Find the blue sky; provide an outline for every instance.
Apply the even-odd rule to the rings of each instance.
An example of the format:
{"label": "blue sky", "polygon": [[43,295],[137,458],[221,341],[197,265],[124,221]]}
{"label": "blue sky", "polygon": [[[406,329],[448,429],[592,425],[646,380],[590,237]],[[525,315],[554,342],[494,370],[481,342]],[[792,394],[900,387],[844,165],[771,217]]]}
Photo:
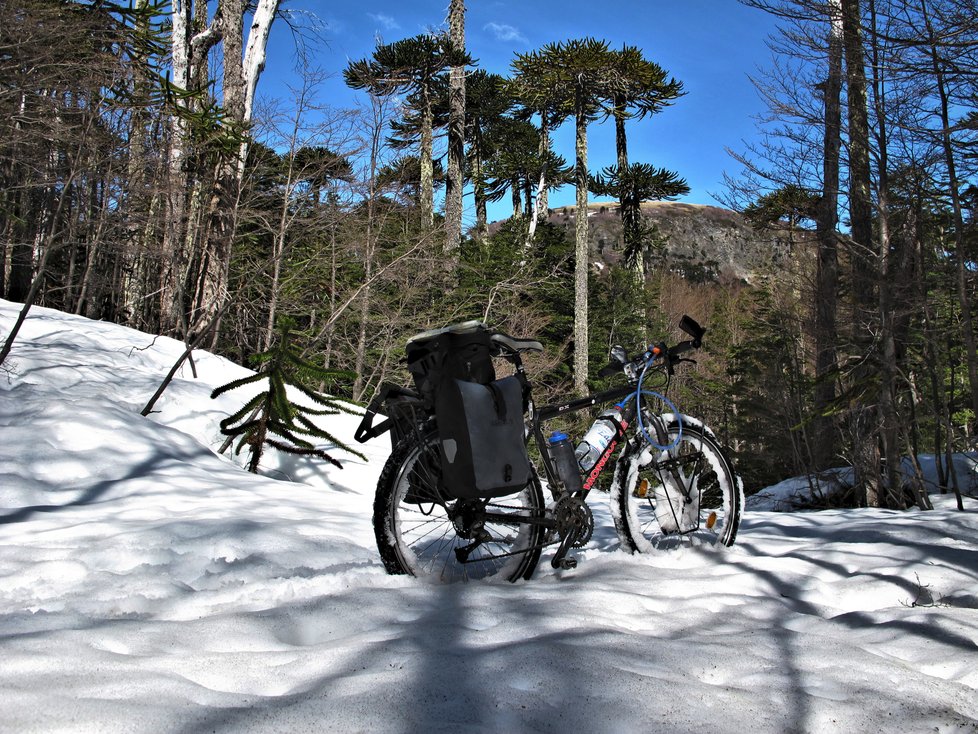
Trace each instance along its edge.
{"label": "blue sky", "polygon": [[[764,40],[774,29],[772,18],[735,0],[632,0],[602,4],[577,0],[467,0],[466,46],[481,68],[507,75],[514,54],[537,49],[547,43],[591,36],[608,41],[611,46],[634,45],[685,85],[687,94],[664,112],[628,126],[630,160],[671,168],[687,179],[692,191],[684,200],[694,203],[717,204],[711,194],[723,193],[722,172],[737,172],[738,166],[724,149],[743,149],[742,141],[757,134],[752,116],[763,112],[763,105],[747,77],[768,64],[770,55]],[[318,47],[315,63],[334,77],[323,87],[322,95],[337,107],[352,106],[355,94],[343,85],[341,73],[349,61],[370,55],[379,35],[386,43],[444,26],[449,0],[368,0],[344,3],[295,0],[284,6],[307,23],[313,15],[324,25],[325,46]],[[281,97],[294,67],[294,41],[288,27],[279,21],[272,31],[267,68],[259,86],[259,96]],[[614,162],[614,128],[610,122],[589,127],[589,166],[593,172]],[[555,138],[555,149],[568,160],[573,161],[573,132],[568,125]],[[551,196],[551,207],[574,203],[573,190],[565,190]],[[505,201],[490,213],[493,219],[507,216]]]}

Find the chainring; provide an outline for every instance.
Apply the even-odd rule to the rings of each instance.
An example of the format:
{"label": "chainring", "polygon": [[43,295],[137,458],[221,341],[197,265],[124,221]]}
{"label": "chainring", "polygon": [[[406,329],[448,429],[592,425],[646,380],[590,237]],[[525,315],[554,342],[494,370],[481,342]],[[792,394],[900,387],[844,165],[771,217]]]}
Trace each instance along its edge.
{"label": "chainring", "polygon": [[557,530],[562,538],[573,532],[576,538],[573,547],[578,548],[582,547],[588,543],[593,535],[594,523],[593,515],[588,505],[580,498],[569,496],[564,496],[559,499],[554,508],[554,513]]}

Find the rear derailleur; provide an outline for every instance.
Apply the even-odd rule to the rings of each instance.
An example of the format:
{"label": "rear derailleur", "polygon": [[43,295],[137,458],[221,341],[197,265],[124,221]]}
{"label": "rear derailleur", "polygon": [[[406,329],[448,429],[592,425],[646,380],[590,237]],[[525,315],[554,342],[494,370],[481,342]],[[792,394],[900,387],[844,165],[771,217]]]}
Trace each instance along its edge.
{"label": "rear derailleur", "polygon": [[454,506],[449,508],[449,513],[458,537],[472,540],[472,543],[455,549],[456,558],[461,563],[465,563],[473,551],[485,542],[491,540],[492,536],[485,528],[485,503],[478,500],[458,500]]}

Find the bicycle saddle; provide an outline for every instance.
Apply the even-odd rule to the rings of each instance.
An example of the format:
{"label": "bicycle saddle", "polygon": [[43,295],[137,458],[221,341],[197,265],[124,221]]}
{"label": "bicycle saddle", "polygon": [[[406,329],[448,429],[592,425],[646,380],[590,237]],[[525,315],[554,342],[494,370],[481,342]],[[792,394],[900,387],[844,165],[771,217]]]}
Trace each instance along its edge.
{"label": "bicycle saddle", "polygon": [[496,332],[491,335],[490,340],[495,343],[501,345],[514,352],[533,351],[543,352],[543,346],[539,341],[527,339],[518,339],[502,333]]}
{"label": "bicycle saddle", "polygon": [[467,334],[486,329],[485,323],[477,320],[470,320],[441,328],[424,331],[409,338],[407,344],[425,340],[445,333],[460,334]]}

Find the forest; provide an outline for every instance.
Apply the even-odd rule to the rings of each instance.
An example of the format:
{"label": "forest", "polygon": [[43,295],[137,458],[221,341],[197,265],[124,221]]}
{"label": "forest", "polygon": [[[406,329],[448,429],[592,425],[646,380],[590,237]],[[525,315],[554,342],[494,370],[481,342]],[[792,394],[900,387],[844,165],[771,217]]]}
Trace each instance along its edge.
{"label": "forest", "polygon": [[[689,190],[682,173],[628,158],[628,126],[683,101],[684,85],[636,46],[615,47],[592,37],[559,40],[513,58],[507,76],[483,70],[465,49],[465,0],[450,0],[447,17],[428,19],[436,30],[378,45],[371,55],[334,70],[361,99],[354,109],[336,109],[318,94],[323,74],[308,64],[290,108],[266,112],[256,104],[271,26],[281,20],[280,0],[138,0],[125,4],[87,0],[11,0],[0,4],[0,297],[19,303],[50,307],[173,337],[253,366],[285,339],[301,360],[317,366],[315,390],[364,405],[384,382],[406,382],[402,359],[406,338],[422,330],[476,317],[507,333],[541,339],[547,350],[527,366],[542,399],[597,389],[610,346],[667,340],[684,312],[709,329],[697,363],[676,376],[673,392],[682,411],[703,417],[730,449],[749,492],[792,476],[852,465],[853,486],[824,503],[897,508],[929,506],[921,482],[904,481],[901,458],[975,450],[978,425],[978,227],[978,17],[973,0],[740,0],[778,20],[771,61],[753,80],[768,107],[757,144],[734,151],[723,204],[742,215],[758,232],[774,231],[793,244],[789,256],[749,281],[684,265],[665,257],[663,236],[643,214],[643,203],[680,198]],[[613,200],[622,225],[611,266],[595,268],[587,207],[595,196]],[[614,127],[617,157],[612,166],[588,165],[588,128]],[[572,228],[558,225],[547,196],[561,186],[576,190]],[[552,133],[563,125],[574,128],[574,150],[556,150]],[[512,216],[490,223],[488,204],[510,200]],[[20,321],[2,340],[0,371],[16,337]],[[953,475],[940,472],[941,483],[955,493]]]}

